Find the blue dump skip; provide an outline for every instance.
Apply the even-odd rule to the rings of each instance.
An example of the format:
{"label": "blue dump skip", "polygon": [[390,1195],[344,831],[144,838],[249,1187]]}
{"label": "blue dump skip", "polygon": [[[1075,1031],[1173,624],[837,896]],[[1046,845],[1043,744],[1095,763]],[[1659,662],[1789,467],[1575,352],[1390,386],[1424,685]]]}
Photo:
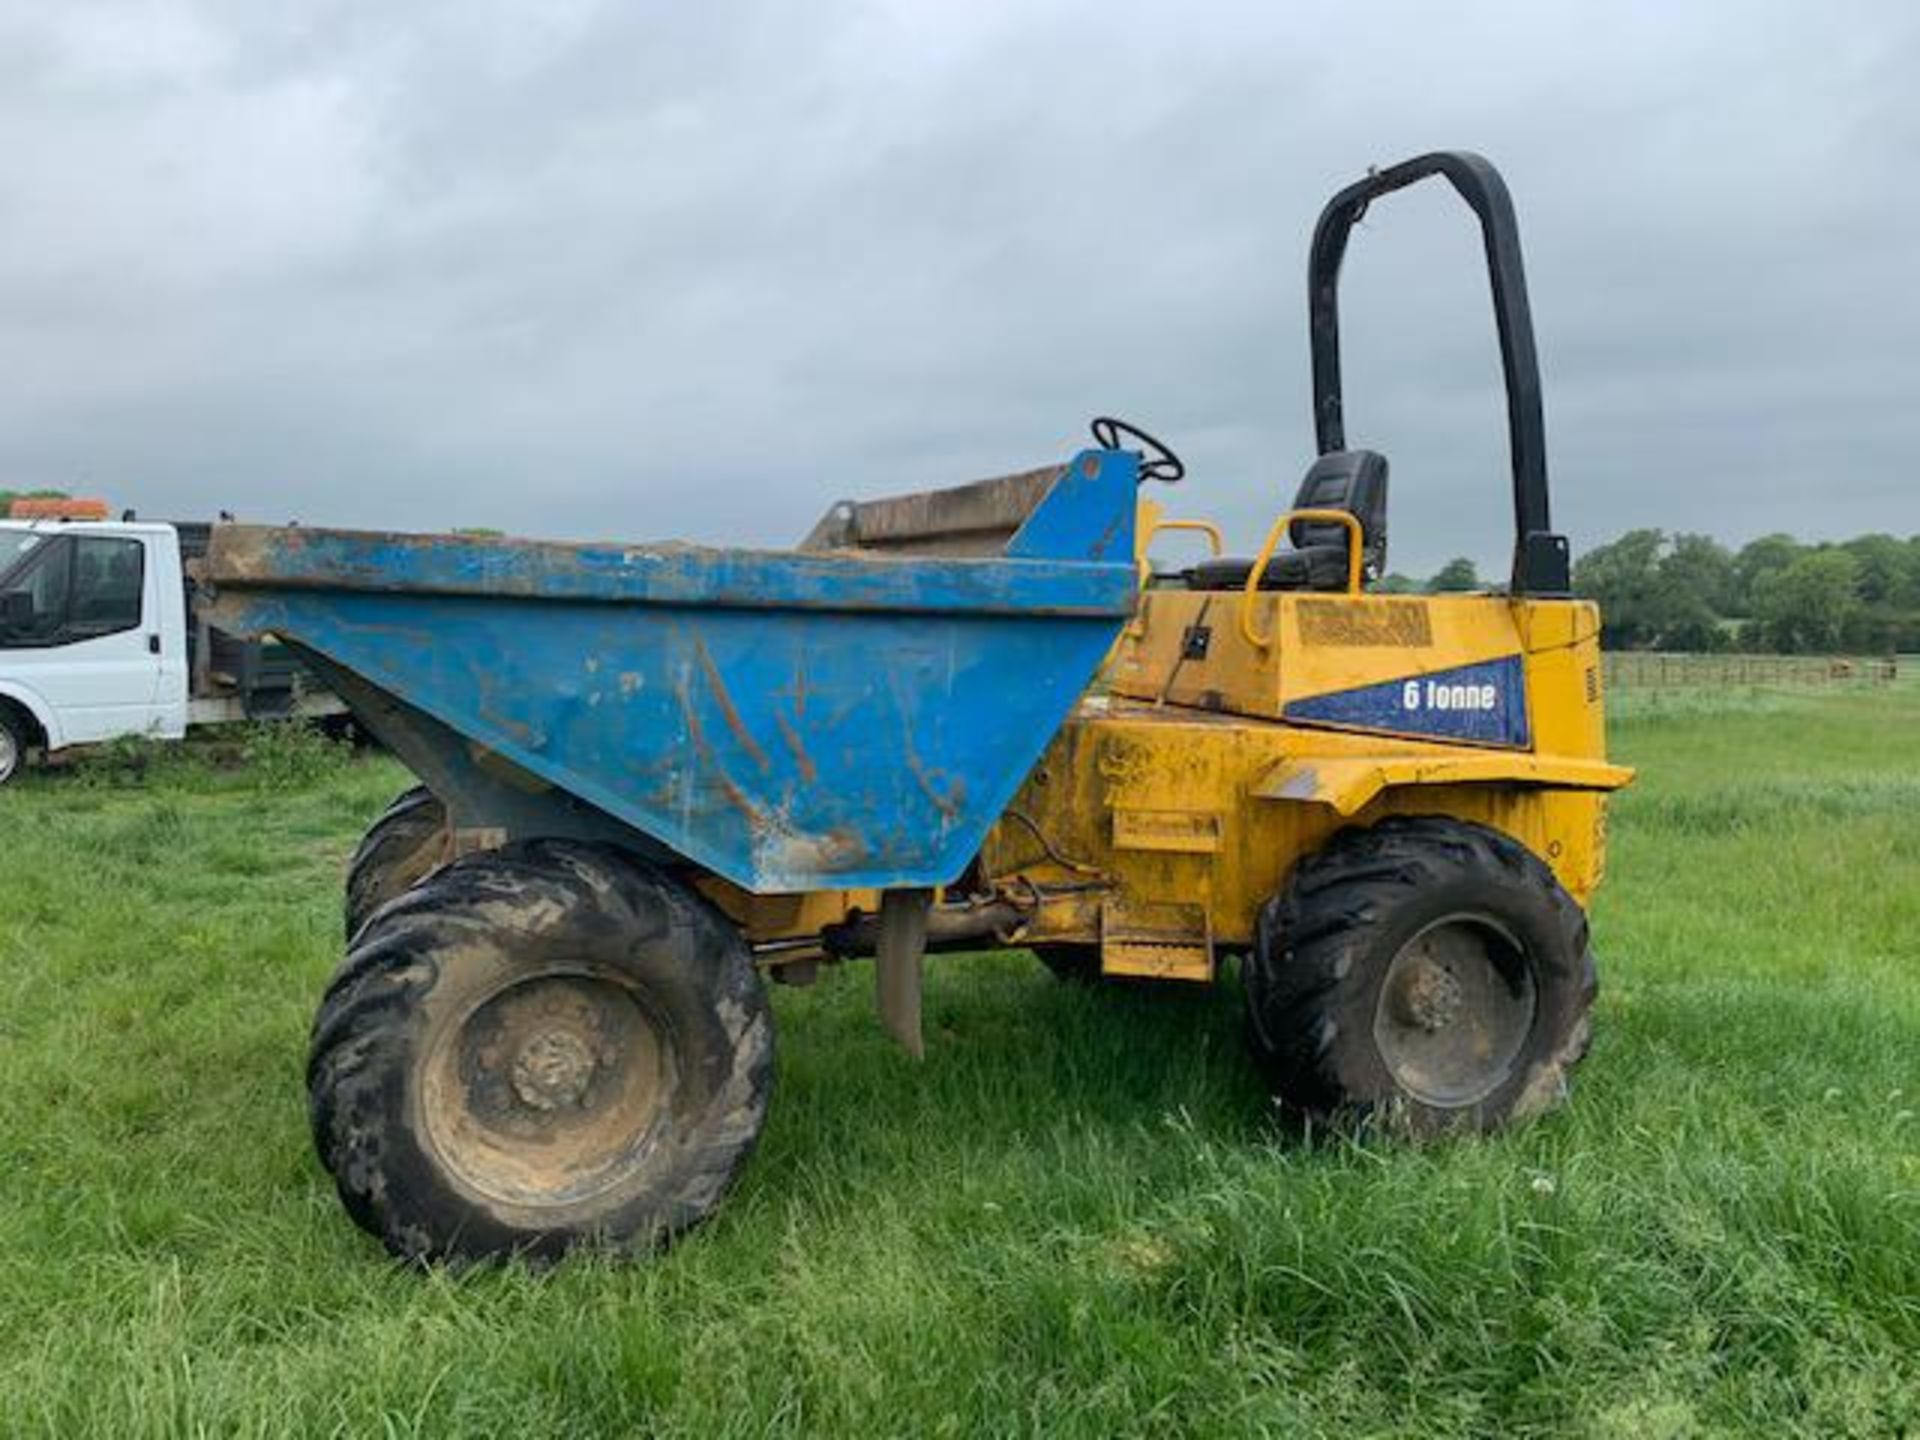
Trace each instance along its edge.
{"label": "blue dump skip", "polygon": [[971,559],[852,551],[756,552],[679,546],[592,546],[287,528],[221,527],[206,561],[223,628],[279,634],[476,745],[624,823],[669,850],[754,892],[939,885],[956,879],[1082,692],[1135,603],[1134,519],[1137,458],[1123,451],[1086,451],[1062,469],[1000,553]]}

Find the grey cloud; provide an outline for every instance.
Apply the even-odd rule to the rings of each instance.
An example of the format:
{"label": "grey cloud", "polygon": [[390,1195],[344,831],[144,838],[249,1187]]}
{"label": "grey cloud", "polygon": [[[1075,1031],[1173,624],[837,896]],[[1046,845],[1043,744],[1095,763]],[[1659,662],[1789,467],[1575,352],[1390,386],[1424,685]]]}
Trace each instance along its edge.
{"label": "grey cloud", "polygon": [[[1195,469],[1177,508],[1220,515],[1248,547],[1309,458],[1301,257],[1317,205],[1366,166],[1444,144],[1482,149],[1504,167],[1520,207],[1545,366],[1558,517],[1580,545],[1647,523],[1723,535],[1920,530],[1911,477],[1920,431],[1920,294],[1913,257],[1920,207],[1902,172],[1920,137],[1920,24],[1904,4],[1630,6],[599,5],[232,4],[0,8],[0,479],[82,485],[157,514],[213,511],[403,528],[485,523],[523,532],[785,543],[835,497],[968,478],[1060,454],[1100,410],[1133,416],[1186,451]],[[1355,242],[1346,294],[1354,435],[1395,460],[1395,565],[1422,571],[1461,551],[1498,570],[1508,522],[1498,372],[1474,234],[1447,194],[1411,192],[1382,207]]]}

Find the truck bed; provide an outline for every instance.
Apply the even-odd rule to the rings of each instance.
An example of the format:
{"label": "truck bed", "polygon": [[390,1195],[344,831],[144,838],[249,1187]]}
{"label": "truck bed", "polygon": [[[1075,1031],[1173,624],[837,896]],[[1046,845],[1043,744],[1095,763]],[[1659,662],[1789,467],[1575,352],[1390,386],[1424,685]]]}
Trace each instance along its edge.
{"label": "truck bed", "polygon": [[346,707],[299,657],[273,635],[242,636],[217,627],[209,620],[207,600],[198,579],[215,527],[209,522],[171,522],[179,538],[186,606],[190,725],[345,713]]}

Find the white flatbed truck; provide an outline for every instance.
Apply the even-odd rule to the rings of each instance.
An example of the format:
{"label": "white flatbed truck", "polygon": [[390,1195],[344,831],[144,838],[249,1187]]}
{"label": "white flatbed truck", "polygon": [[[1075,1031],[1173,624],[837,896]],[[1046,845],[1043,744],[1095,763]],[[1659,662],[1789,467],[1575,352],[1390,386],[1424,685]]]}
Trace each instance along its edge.
{"label": "white flatbed truck", "polygon": [[131,736],[178,740],[194,727],[244,721],[344,714],[346,709],[278,644],[232,637],[205,623],[188,563],[204,551],[211,525],[64,519],[0,519],[0,786],[18,776],[30,762]]}

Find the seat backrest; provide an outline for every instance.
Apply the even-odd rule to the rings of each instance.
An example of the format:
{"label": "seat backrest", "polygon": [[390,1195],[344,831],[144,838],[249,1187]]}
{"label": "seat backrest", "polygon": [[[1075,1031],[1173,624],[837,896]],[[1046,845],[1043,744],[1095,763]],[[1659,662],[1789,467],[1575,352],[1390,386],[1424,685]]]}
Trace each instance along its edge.
{"label": "seat backrest", "polygon": [[[1293,508],[1344,510],[1360,521],[1363,538],[1363,578],[1377,580],[1386,568],[1388,463],[1384,456],[1369,450],[1340,450],[1320,456],[1309,469],[1296,496]],[[1345,553],[1348,535],[1346,527],[1333,523],[1295,520],[1288,529],[1295,549],[1335,547]]]}

